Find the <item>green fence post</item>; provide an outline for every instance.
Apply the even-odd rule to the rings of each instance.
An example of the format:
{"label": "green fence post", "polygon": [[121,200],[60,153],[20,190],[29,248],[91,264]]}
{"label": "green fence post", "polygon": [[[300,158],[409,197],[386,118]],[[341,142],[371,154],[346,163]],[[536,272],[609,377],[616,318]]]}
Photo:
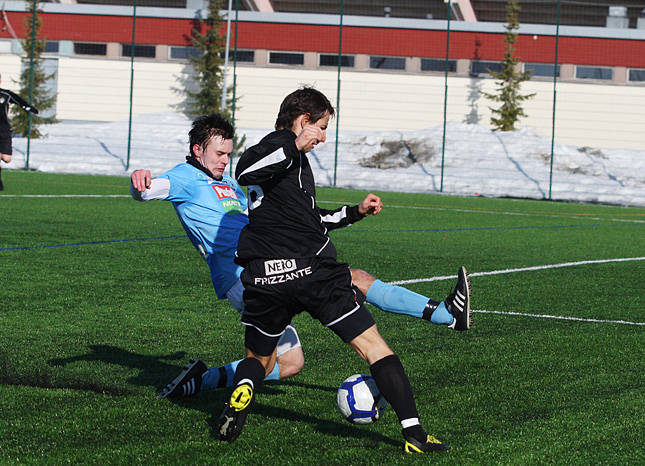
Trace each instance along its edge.
{"label": "green fence post", "polygon": [[440,188],[440,192],[443,192],[444,170],[445,151],[446,129],[447,109],[448,83],[449,61],[450,24],[451,16],[451,0],[447,0],[447,15],[448,13],[447,24],[446,49],[445,70],[444,100],[443,123],[442,152],[441,173]]}
{"label": "green fence post", "polygon": [[134,63],[135,34],[136,26],[136,14],[137,0],[134,0],[133,7],[133,18],[132,33],[131,56],[131,65],[130,88],[129,116],[128,137],[127,156],[126,167],[126,171],[128,171],[130,162],[131,140],[132,120],[133,94]]}
{"label": "green fence post", "polygon": [[337,71],[337,85],[336,128],[335,153],[333,186],[336,186],[337,173],[338,151],[339,128],[340,106],[340,94],[341,82],[340,78],[342,55],[342,41],[343,19],[344,0],[341,0],[340,5],[339,40]]}
{"label": "green fence post", "polygon": [[[32,28],[30,54],[30,65],[29,88],[29,104],[32,106],[34,81],[34,62],[35,34],[37,15],[36,8],[37,10],[37,0],[33,0]],[[26,162],[26,169],[29,170],[29,163],[30,147],[31,135],[32,113],[28,111],[28,130],[27,139]]]}
{"label": "green fence post", "polygon": [[555,57],[554,67],[553,71],[554,77],[553,103],[552,124],[551,158],[550,163],[549,199],[550,201],[552,198],[552,191],[553,169],[554,152],[555,130],[556,97],[557,76],[558,56],[559,36],[560,14],[560,0],[558,0],[557,5],[556,34]]}
{"label": "green fence post", "polygon": [[[234,49],[233,68],[233,77],[231,111],[231,122],[235,128],[236,99],[236,75],[237,53],[238,26],[239,12],[239,0],[236,0],[235,9],[236,9],[235,22],[235,33],[234,44],[233,51]],[[233,160],[231,159],[229,163],[229,175],[234,178],[233,167]],[[236,154],[232,154],[233,157]]]}

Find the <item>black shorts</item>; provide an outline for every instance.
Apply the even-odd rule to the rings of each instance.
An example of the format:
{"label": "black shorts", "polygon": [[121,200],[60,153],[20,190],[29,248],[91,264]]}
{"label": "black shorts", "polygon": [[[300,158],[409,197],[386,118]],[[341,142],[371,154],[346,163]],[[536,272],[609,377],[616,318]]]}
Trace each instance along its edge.
{"label": "black shorts", "polygon": [[12,155],[12,134],[3,132],[1,133],[0,134],[0,153],[10,155]]}
{"label": "black shorts", "polygon": [[245,309],[242,316],[242,323],[246,325],[245,346],[258,355],[267,356],[271,354],[284,330],[295,315],[305,311],[337,334],[347,343],[375,324],[373,317],[364,305],[365,296],[352,283],[349,265],[336,262],[333,258],[315,258],[303,259],[254,260],[249,262],[242,273],[241,280],[245,288],[244,295]]}

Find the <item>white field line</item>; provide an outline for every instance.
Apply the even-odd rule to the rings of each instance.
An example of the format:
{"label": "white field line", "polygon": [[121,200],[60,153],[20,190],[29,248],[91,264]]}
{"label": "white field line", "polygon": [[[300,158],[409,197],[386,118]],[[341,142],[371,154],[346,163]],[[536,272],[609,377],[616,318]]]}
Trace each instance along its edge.
{"label": "white field line", "polygon": [[[432,210],[456,212],[472,213],[491,214],[515,216],[540,217],[557,218],[561,219],[565,218],[581,220],[590,220],[597,221],[606,220],[618,222],[637,223],[645,223],[645,220],[607,217],[595,217],[583,215],[567,214],[556,214],[545,212],[520,212],[498,211],[472,209],[453,207],[418,206],[387,204],[384,208],[401,208],[415,210]],[[339,204],[343,201],[317,201],[320,203]]]}
{"label": "white field line", "polygon": [[[550,269],[595,264],[645,260],[644,256],[634,258],[622,258],[599,260],[573,262],[558,264],[484,272],[469,273],[470,277],[484,276]],[[584,218],[595,220],[608,220],[603,218],[575,216],[565,216],[537,213],[524,213],[477,210],[454,208],[388,205],[391,207],[405,208],[423,210],[444,210],[464,212],[525,216],[546,216],[556,218],[566,217],[579,219]],[[563,316],[543,315],[501,311],[473,310],[474,313],[484,313],[554,319],[587,322],[620,324],[645,326],[645,323],[612,320],[590,319]],[[132,196],[126,195],[5,195],[1,197],[19,197],[52,198],[63,197],[63,198],[86,197],[98,198],[102,197],[115,198],[126,198]],[[456,279],[457,275],[387,282],[393,285],[399,285]],[[628,219],[609,219],[615,221],[639,223],[645,223],[645,221]]]}
{"label": "white field line", "polygon": [[[636,261],[640,261],[645,260],[645,257],[637,257],[633,258],[621,258],[598,260],[572,262],[522,268],[497,270],[496,271],[469,273],[470,277],[484,276],[504,274],[560,268],[584,265],[619,262]],[[390,282],[389,283],[393,285],[401,285],[426,282],[449,280],[457,278],[456,274],[449,276],[445,276],[417,279],[405,280]]]}
{"label": "white field line", "polygon": [[626,219],[607,217],[593,217],[584,215],[566,214],[557,214],[537,212],[520,212],[498,211],[481,210],[461,208],[430,207],[424,206],[386,205],[387,207],[415,209],[420,210],[437,210],[472,213],[493,214],[515,216],[541,217],[556,218],[565,218],[583,220],[592,220],[596,221],[607,220],[620,222],[641,223],[645,223],[645,220],[631,219]]}
{"label": "white field line", "polygon": [[[633,258],[622,258],[599,260],[582,261],[548,265],[513,269],[507,269],[487,272],[469,273],[470,277],[484,276],[550,269],[577,266],[594,264],[611,263],[633,261],[644,261],[645,257],[637,257]],[[645,322],[636,322],[613,320],[592,319],[550,315],[522,313],[507,311],[473,310],[474,313],[483,313],[518,316],[576,321],[584,322],[605,323],[609,323],[629,325],[645,326]],[[456,275],[447,276],[389,282],[388,283],[392,285],[398,285],[456,279]]]}
{"label": "white field line", "polygon": [[[560,215],[536,212],[519,212],[497,211],[480,210],[461,208],[433,207],[434,206],[412,206],[388,204],[387,207],[398,208],[403,208],[417,210],[434,210],[449,211],[471,213],[496,214],[500,215],[544,217],[556,218],[585,219],[597,221],[604,220],[608,220],[616,222],[639,223],[645,223],[645,220],[613,218],[591,217],[580,215]],[[128,195],[86,195],[80,194],[78,195],[4,195],[0,197],[15,198],[81,198],[85,197],[90,198],[128,198],[132,196]],[[319,203],[336,204],[343,201],[318,201]]]}
{"label": "white field line", "polygon": [[618,320],[608,320],[584,318],[580,318],[565,316],[559,316],[539,314],[534,314],[514,312],[479,310],[472,310],[473,313],[482,313],[493,314],[508,315],[539,318],[548,319],[553,319],[574,321],[598,323],[609,323],[629,325],[645,326],[645,322],[633,322]]}

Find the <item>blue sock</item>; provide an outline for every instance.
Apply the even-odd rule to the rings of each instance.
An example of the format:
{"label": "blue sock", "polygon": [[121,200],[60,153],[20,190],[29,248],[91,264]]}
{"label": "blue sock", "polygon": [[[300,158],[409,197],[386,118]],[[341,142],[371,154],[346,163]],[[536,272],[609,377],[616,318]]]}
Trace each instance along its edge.
{"label": "blue sock", "polygon": [[435,324],[440,325],[448,325],[452,324],[454,320],[454,316],[450,313],[445,304],[445,302],[441,302],[431,315],[430,321]]}
{"label": "blue sock", "polygon": [[387,284],[377,279],[371,286],[368,291],[366,297],[368,302],[382,310],[389,312],[408,315],[414,317],[421,318],[426,305],[430,299],[419,294],[402,287]]}
{"label": "blue sock", "polygon": [[[242,360],[238,360],[222,366],[210,368],[203,377],[200,391],[228,387],[233,387],[233,380],[237,367]],[[264,380],[280,380],[280,371],[277,361],[273,370]],[[223,379],[222,381],[222,385],[220,385],[220,380],[222,379],[222,375],[225,375],[225,384]]]}
{"label": "blue sock", "polygon": [[272,371],[268,374],[264,380],[266,381],[273,380],[280,380],[280,371],[278,363],[276,361],[275,365]]}
{"label": "blue sock", "polygon": [[[226,387],[232,387],[235,371],[238,365],[243,360],[238,360],[220,367],[211,367],[202,378],[201,391]],[[225,384],[223,379],[222,381],[223,385],[219,387],[220,379],[225,376]]]}

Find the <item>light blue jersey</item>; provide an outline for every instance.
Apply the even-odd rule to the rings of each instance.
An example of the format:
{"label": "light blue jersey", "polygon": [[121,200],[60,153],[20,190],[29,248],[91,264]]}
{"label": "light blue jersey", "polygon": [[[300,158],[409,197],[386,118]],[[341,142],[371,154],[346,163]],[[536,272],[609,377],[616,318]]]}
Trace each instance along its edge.
{"label": "light blue jersey", "polygon": [[240,233],[243,227],[248,224],[247,201],[245,194],[236,182],[226,174],[218,181],[211,178],[201,171],[187,163],[176,166],[153,180],[151,188],[142,193],[140,198],[145,201],[154,199],[171,201],[182,224],[190,240],[209,265],[214,288],[219,299],[225,299],[228,291],[238,280],[243,269],[234,263],[234,259]]}

